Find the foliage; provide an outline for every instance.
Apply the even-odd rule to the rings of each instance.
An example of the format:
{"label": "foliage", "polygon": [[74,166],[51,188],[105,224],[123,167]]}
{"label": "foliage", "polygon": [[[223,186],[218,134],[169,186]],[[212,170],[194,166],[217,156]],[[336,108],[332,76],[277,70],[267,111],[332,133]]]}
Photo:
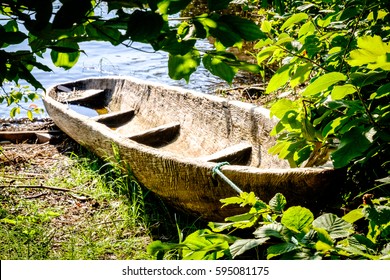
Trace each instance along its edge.
{"label": "foliage", "polygon": [[390,92],[389,79],[390,63],[389,26],[390,16],[387,1],[346,0],[341,6],[339,1],[318,1],[296,2],[289,5],[289,13],[281,16],[270,11],[260,10],[259,13],[263,18],[260,29],[267,34],[267,38],[259,40],[255,47],[259,51],[255,54],[259,65],[263,66],[263,74],[271,76],[265,93],[278,92],[288,97],[278,99],[271,107],[271,116],[276,116],[279,120],[270,135],[277,136],[277,144],[268,151],[288,161],[292,167],[321,165],[331,159],[335,168],[352,167],[354,174],[363,173],[357,181],[367,178],[367,185],[373,185],[374,180],[387,175],[390,146],[389,121],[390,111],[389,100]]}
{"label": "foliage", "polygon": [[[128,1],[112,0],[108,1],[82,0],[63,0],[58,3],[54,0],[30,1],[22,1],[7,0],[1,2],[0,11],[2,22],[0,26],[0,83],[1,87],[7,81],[13,81],[17,83],[21,80],[25,80],[36,88],[43,88],[42,84],[30,73],[33,68],[37,68],[43,71],[52,71],[48,66],[38,62],[37,58],[49,51],[52,60],[55,66],[69,69],[77,63],[80,54],[84,52],[80,47],[80,42],[91,41],[107,41],[114,45],[122,44],[131,47],[132,42],[141,42],[150,44],[156,51],[161,50],[169,53],[169,76],[174,79],[184,79],[188,81],[190,76],[200,64],[204,55],[203,64],[214,74],[230,82],[237,71],[241,69],[257,72],[259,66],[240,61],[233,55],[226,52],[226,48],[233,46],[241,46],[243,41],[255,40],[265,36],[256,24],[246,19],[232,15],[221,15],[218,11],[227,7],[231,1],[208,0],[209,13],[189,18],[184,18],[177,23],[171,24],[170,17],[185,8],[192,1],[186,0],[175,1],[165,0],[142,0]],[[217,52],[198,50],[195,44],[196,40],[214,37]],[[99,6],[106,7],[114,16],[107,18],[95,14],[94,9]],[[21,46],[21,50],[11,51],[6,48],[12,45]],[[23,47],[26,42],[27,46]]]}
{"label": "foliage", "polygon": [[39,95],[35,91],[31,91],[28,86],[23,86],[17,85],[11,89],[8,93],[3,87],[4,93],[0,95],[0,103],[6,102],[8,106],[15,105],[10,111],[10,115],[13,119],[18,113],[19,115],[22,109],[26,110],[27,116],[31,121],[33,118],[33,114],[39,114],[43,113],[43,108],[38,108],[35,104],[31,104],[28,108],[24,108],[21,102],[35,101],[35,100],[39,99]]}
{"label": "foliage", "polygon": [[[178,244],[167,244],[157,241],[149,245],[149,252],[161,258],[169,251],[175,249],[183,250],[180,255],[183,259],[189,256],[193,259],[201,259],[236,258],[254,248],[264,248],[267,259],[390,259],[390,198],[372,199],[368,196],[364,204],[346,214],[341,218],[334,214],[328,213],[323,214],[315,219],[313,214],[309,209],[299,206],[293,206],[285,210],[286,200],[282,194],[276,194],[267,204],[255,197],[254,193],[243,193],[238,197],[233,197],[222,200],[226,205],[237,204],[244,206],[250,206],[250,210],[244,214],[227,218],[227,223],[209,223],[211,230],[200,230],[190,235],[182,242]],[[220,232],[228,230],[246,229],[254,227],[253,238],[243,239],[233,237],[231,233],[224,234]],[[367,227],[364,231],[358,225],[363,220]],[[229,244],[229,250],[225,247]]]}
{"label": "foliage", "polygon": [[[1,2],[0,13],[3,17],[0,26],[0,84],[1,88],[7,81],[18,83],[22,80],[26,81],[37,89],[44,86],[32,75],[31,70],[35,68],[48,72],[52,69],[37,60],[46,52],[50,52],[50,58],[55,66],[68,69],[74,66],[84,51],[80,47],[80,42],[91,41],[106,41],[116,46],[121,44],[130,47],[133,42],[149,43],[156,51],[161,50],[169,53],[169,59],[168,63],[169,75],[172,79],[184,79],[188,82],[191,74],[195,71],[201,63],[213,74],[218,76],[231,83],[237,71],[241,70],[259,72],[259,66],[238,60],[234,55],[226,51],[227,47],[236,46],[240,47],[244,40],[256,40],[264,35],[256,24],[246,19],[232,15],[221,15],[218,11],[227,7],[231,1],[223,1],[211,0],[207,1],[209,12],[202,15],[189,18],[184,18],[174,25],[170,21],[170,17],[185,8],[192,1],[188,0],[173,1],[167,0],[142,0],[128,1],[112,0],[108,1],[80,0],[56,1],[52,0],[34,1],[19,1],[9,0]],[[196,40],[214,37],[217,51],[210,51],[200,50],[195,46]],[[97,7],[105,8],[114,15],[108,18],[98,15],[94,12]],[[11,110],[11,117],[20,112],[20,104]],[[6,48],[13,45],[22,48],[16,51],[12,51]],[[34,110],[27,110],[29,118]],[[11,98],[7,98],[10,103],[17,102]]]}

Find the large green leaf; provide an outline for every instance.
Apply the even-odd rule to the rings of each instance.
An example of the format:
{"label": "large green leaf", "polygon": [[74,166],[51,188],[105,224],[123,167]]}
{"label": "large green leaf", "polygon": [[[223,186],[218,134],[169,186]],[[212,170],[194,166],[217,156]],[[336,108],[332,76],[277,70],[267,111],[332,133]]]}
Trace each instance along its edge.
{"label": "large green leaf", "polygon": [[252,21],[247,19],[236,16],[230,15],[224,15],[219,18],[218,22],[221,23],[227,24],[232,30],[241,36],[241,38],[247,41],[251,41],[256,40],[262,38],[266,38],[266,35],[260,30],[259,26]]}
{"label": "large green leaf", "polygon": [[281,193],[277,193],[269,202],[269,206],[270,206],[272,210],[279,212],[283,211],[284,208],[287,203],[286,199]]}
{"label": "large green leaf", "polygon": [[253,233],[256,238],[262,239],[266,238],[275,237],[282,240],[287,240],[291,237],[291,233],[287,228],[282,225],[278,223],[270,223],[272,224],[267,224],[260,227],[256,229],[254,233]]}
{"label": "large green leaf", "polygon": [[299,233],[303,231],[306,232],[310,228],[312,223],[314,219],[314,215],[313,214],[309,209],[299,206],[295,206],[288,208],[284,213],[282,217],[281,222],[284,226],[293,231],[297,233]]}
{"label": "large green leaf", "polygon": [[184,247],[184,245],[172,243],[164,243],[159,240],[158,240],[151,243],[147,246],[147,252],[152,255],[155,256],[157,256],[157,259],[162,259],[165,252],[175,249],[180,249],[178,248]]}
{"label": "large green leaf", "polygon": [[110,24],[114,22],[106,22],[106,23],[98,21],[94,21],[87,25],[86,26],[86,31],[88,35],[91,39],[98,40],[108,41],[115,45],[115,46],[121,43],[121,39],[122,35],[120,31],[116,28],[111,27]]}
{"label": "large green leaf", "polygon": [[265,238],[261,239],[244,239],[236,240],[230,247],[230,253],[231,253],[233,258],[234,258],[244,253],[249,250],[265,243],[270,238]]}
{"label": "large green leaf", "polygon": [[52,49],[51,54],[51,58],[55,66],[64,68],[65,69],[69,69],[73,67],[77,62],[79,58],[81,49],[80,51],[78,44],[70,40],[65,39],[60,41],[56,44],[57,45],[51,47]]}
{"label": "large green leaf", "polygon": [[354,127],[342,136],[340,140],[340,144],[336,151],[334,151],[331,155],[335,168],[341,168],[346,166],[355,158],[363,156],[365,151],[371,146],[371,142],[370,138],[369,133],[364,127]]}
{"label": "large green leaf", "polygon": [[334,243],[332,236],[330,235],[328,231],[324,228],[315,227],[314,223],[313,222],[314,230],[316,233],[319,240],[320,241],[328,245],[332,246]]}
{"label": "large green leaf", "polygon": [[306,82],[309,78],[312,70],[313,65],[310,63],[302,63],[304,64],[299,64],[296,69],[294,74],[292,76],[290,81],[290,85],[291,87],[295,87]]}
{"label": "large green leaf", "polygon": [[331,238],[335,239],[339,238],[343,238],[347,237],[353,233],[353,226],[349,223],[344,220],[333,214],[324,214],[319,217],[313,221],[313,227],[318,228],[320,228],[324,229],[330,234]]}
{"label": "large green leaf", "polygon": [[359,208],[351,211],[342,217],[342,219],[351,224],[364,217],[363,209]]}
{"label": "large green leaf", "polygon": [[322,75],[313,82],[309,84],[302,94],[304,97],[314,95],[326,90],[333,85],[334,85],[341,81],[345,81],[347,78],[347,76],[339,72],[333,72]]}
{"label": "large green leaf", "polygon": [[196,42],[196,40],[188,39],[190,40],[178,40],[176,32],[172,31],[174,32],[170,32],[164,33],[165,37],[161,40],[161,36],[158,41],[159,42],[154,43],[153,46],[155,50],[163,50],[170,53],[172,55],[184,55],[193,50]]}
{"label": "large green leaf", "polygon": [[286,20],[280,29],[283,31],[284,30],[287,28],[291,27],[295,24],[302,21],[307,20],[309,16],[305,13],[296,13],[298,14],[294,14],[287,20]]}
{"label": "large green leaf", "polygon": [[182,244],[184,247],[182,250],[182,256],[184,260],[201,260],[216,259],[220,258],[225,254],[223,253],[229,249],[229,244],[225,238],[220,238],[218,234],[213,234],[210,230],[206,229],[201,229],[203,230],[198,230],[191,234],[186,238]]}
{"label": "large green leaf", "polygon": [[191,74],[196,71],[197,68],[200,64],[201,59],[200,58],[199,52],[195,50],[194,50],[184,55],[169,55],[168,65],[169,75],[172,79],[179,80],[184,78],[188,83]]}
{"label": "large green leaf", "polygon": [[161,15],[148,11],[135,10],[130,16],[128,20],[128,29],[126,35],[130,37],[133,41],[146,42],[156,39],[159,35],[164,25],[164,21]]}
{"label": "large green leaf", "polygon": [[368,207],[364,209],[364,213],[369,220],[373,222],[377,225],[386,225],[390,224],[390,207],[388,206],[380,205],[376,205],[374,206],[368,206]]}
{"label": "large green leaf", "polygon": [[331,93],[332,100],[338,100],[342,99],[346,96],[352,94],[356,92],[356,88],[353,85],[349,84],[344,84],[346,85],[336,86],[334,87]]}
{"label": "large green leaf", "polygon": [[373,36],[366,36],[358,37],[357,41],[358,49],[351,51],[349,59],[346,61],[352,66],[361,66],[366,65],[370,69],[374,69],[381,68],[385,70],[390,70],[390,62],[389,58],[390,54],[390,44],[383,42],[381,37],[377,35]]}
{"label": "large green leaf", "polygon": [[351,83],[356,86],[361,87],[374,84],[376,82],[381,80],[385,80],[387,78],[388,72],[382,71],[370,71],[365,73],[361,72],[357,72],[351,73],[350,77],[351,79]]}
{"label": "large green leaf", "polygon": [[221,78],[231,84],[236,73],[237,73],[238,69],[228,64],[226,60],[230,60],[221,54],[209,53],[204,55],[202,60],[204,67],[208,70],[213,74]]}
{"label": "large green leaf", "polygon": [[289,80],[291,76],[291,72],[292,72],[294,68],[294,64],[286,64],[277,70],[277,71],[272,77],[270,80],[266,89],[266,93],[270,93],[279,89],[283,87]]}
{"label": "large green leaf", "polygon": [[283,243],[270,246],[267,250],[267,259],[271,259],[272,258],[286,253],[291,252],[299,248],[298,246],[292,243],[288,242],[287,243]]}
{"label": "large green leaf", "polygon": [[270,111],[270,115],[271,117],[275,116],[280,119],[288,112],[290,111],[298,108],[298,106],[296,103],[289,99],[280,99],[271,107]]}
{"label": "large green leaf", "polygon": [[227,24],[223,22],[221,22],[215,21],[216,25],[214,28],[209,28],[209,32],[213,37],[217,39],[217,42],[219,42],[225,47],[229,47],[233,46],[238,43],[242,42],[242,37]]}

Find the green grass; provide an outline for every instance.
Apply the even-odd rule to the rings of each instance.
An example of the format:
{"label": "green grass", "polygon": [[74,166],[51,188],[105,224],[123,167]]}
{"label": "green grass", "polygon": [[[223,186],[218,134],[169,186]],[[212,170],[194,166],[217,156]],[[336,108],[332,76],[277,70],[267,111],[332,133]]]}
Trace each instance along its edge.
{"label": "green grass", "polygon": [[[57,162],[45,175],[45,179],[28,178],[17,178],[12,180],[12,185],[42,185],[42,188],[24,188],[8,186],[0,189],[0,259],[64,259],[68,260],[87,259],[154,259],[146,251],[146,247],[153,239],[174,240],[179,237],[175,226],[179,225],[184,230],[193,231],[196,223],[193,219],[183,215],[175,216],[169,207],[138,184],[131,174],[131,169],[118,159],[110,163],[104,162],[84,150],[81,150]],[[73,191],[63,191],[46,188],[46,186],[71,190]],[[9,182],[2,178],[0,170],[0,184],[4,185]],[[23,170],[29,169],[28,165]],[[5,173],[8,168],[4,167]]]}

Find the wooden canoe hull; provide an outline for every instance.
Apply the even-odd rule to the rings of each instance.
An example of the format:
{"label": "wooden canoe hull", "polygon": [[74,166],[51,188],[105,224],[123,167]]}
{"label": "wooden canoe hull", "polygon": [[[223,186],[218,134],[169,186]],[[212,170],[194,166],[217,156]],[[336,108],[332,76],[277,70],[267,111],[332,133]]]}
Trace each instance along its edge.
{"label": "wooden canoe hull", "polygon": [[[252,191],[263,200],[267,202],[278,192],[285,195],[289,205],[318,206],[329,202],[339,185],[342,174],[330,168],[288,168],[285,162],[267,154],[267,150],[275,141],[268,136],[275,122],[269,118],[267,110],[248,104],[232,101],[217,97],[126,77],[118,78],[107,77],[82,80],[63,85],[70,88],[74,87],[81,90],[92,89],[102,89],[108,92],[105,98],[99,97],[113,111],[128,112],[132,107],[136,113],[126,123],[121,116],[122,125],[114,130],[105,123],[73,111],[68,104],[58,101],[58,87],[52,87],[44,98],[44,103],[48,113],[59,128],[75,140],[103,158],[114,157],[114,147],[119,153],[121,159],[129,164],[136,179],[147,188],[181,211],[187,212],[207,220],[219,221],[244,211],[238,207],[221,208],[220,199],[238,194],[228,184],[219,178],[213,179],[212,170],[217,163],[204,160],[211,154],[218,154],[219,151],[244,142],[252,145],[251,155],[245,164],[235,165],[226,165],[221,168],[222,172],[243,191]],[[159,127],[163,124],[180,124],[180,132],[165,145],[155,145],[140,143],[133,135],[149,135],[140,133],[140,128],[145,129],[151,125]],[[142,127],[147,117],[152,118],[156,116],[152,123]],[[153,129],[149,129],[150,136],[157,135]],[[165,135],[167,131],[161,130],[158,136]],[[136,132],[131,125],[137,127]]]}

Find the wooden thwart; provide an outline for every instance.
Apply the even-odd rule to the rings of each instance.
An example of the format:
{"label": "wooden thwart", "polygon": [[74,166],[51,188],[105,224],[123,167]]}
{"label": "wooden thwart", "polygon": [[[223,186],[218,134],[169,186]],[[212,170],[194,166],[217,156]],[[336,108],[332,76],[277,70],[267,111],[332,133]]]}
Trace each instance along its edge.
{"label": "wooden thwart", "polygon": [[223,162],[225,161],[231,163],[229,164],[243,165],[247,163],[250,157],[252,150],[252,146],[248,143],[239,143],[239,144],[228,147],[215,153],[211,155],[206,156],[199,158],[201,159],[208,162]]}
{"label": "wooden thwart", "polygon": [[86,105],[90,106],[94,104],[99,103],[104,99],[105,95],[105,90],[97,89],[89,89],[82,92],[82,96],[78,97],[70,98],[66,102],[70,104],[82,105]]}
{"label": "wooden thwart", "polygon": [[107,125],[108,127],[115,128],[119,127],[129,122],[134,116],[135,113],[133,109],[125,111],[108,113],[109,114],[100,115],[96,117],[90,118],[93,120],[103,124]]}
{"label": "wooden thwart", "polygon": [[173,141],[178,135],[180,130],[180,123],[172,123],[160,126],[144,131],[140,133],[129,136],[128,138],[137,142],[143,144],[153,147],[161,147],[166,145]]}

